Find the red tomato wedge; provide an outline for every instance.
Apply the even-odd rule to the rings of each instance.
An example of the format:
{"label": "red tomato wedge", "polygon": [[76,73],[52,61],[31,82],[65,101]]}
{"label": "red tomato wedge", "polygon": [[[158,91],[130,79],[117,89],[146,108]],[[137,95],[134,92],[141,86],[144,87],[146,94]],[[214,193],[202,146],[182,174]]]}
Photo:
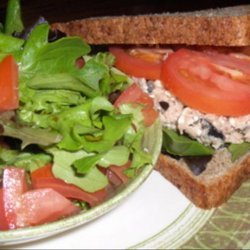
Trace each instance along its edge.
{"label": "red tomato wedge", "polygon": [[27,192],[22,195],[21,200],[20,206],[16,210],[16,215],[17,221],[16,225],[18,229],[19,228],[29,226],[39,225],[45,223],[51,222],[59,219],[63,217],[69,216],[78,213],[81,209],[77,207],[62,195],[52,189],[48,189],[42,188],[44,189],[31,190]]}
{"label": "red tomato wedge", "polygon": [[181,49],[169,55],[168,59],[164,61],[162,71],[161,79],[165,86],[178,98],[186,105],[202,112],[216,114],[216,115],[235,116],[245,115],[250,113],[250,64],[247,60],[240,58],[236,58],[234,55],[220,54],[216,52],[201,52],[185,49]]}
{"label": "red tomato wedge", "polygon": [[0,64],[0,112],[3,111],[15,109],[17,108],[19,104],[18,89],[18,67],[12,55],[8,55],[8,56],[4,58]]}
{"label": "red tomato wedge", "polygon": [[31,171],[31,175],[32,181],[39,178],[55,178],[52,171],[52,164],[50,163],[46,165],[37,169],[32,172]]}
{"label": "red tomato wedge", "polygon": [[33,188],[36,189],[47,188],[51,188],[67,198],[79,200],[87,202],[92,207],[97,205],[101,203],[106,199],[108,195],[106,189],[104,189],[91,193],[87,192],[72,184],[69,184],[58,178],[54,177],[54,176],[52,172],[52,164],[48,164],[36,170],[31,173],[32,183]]}
{"label": "red tomato wedge", "polygon": [[161,58],[163,55],[156,50],[150,49],[141,49],[127,50],[117,47],[112,47],[108,50],[115,56],[116,59],[115,66],[122,71],[130,76],[146,78],[146,79],[153,80],[160,79],[162,63]]}
{"label": "red tomato wedge", "polygon": [[130,167],[131,163],[130,160],[129,162],[122,166],[118,166],[112,165],[107,169],[107,174],[108,176],[112,176],[113,173],[113,175],[115,174],[123,184],[125,184],[129,182],[130,178],[124,174],[124,171]]}
{"label": "red tomato wedge", "polygon": [[3,204],[6,221],[7,221],[8,229],[13,229],[28,226],[36,225],[44,223],[53,221],[66,216],[79,212],[79,208],[75,206],[72,202],[57,192],[51,189],[45,188],[33,190],[28,191],[27,184],[25,177],[25,170],[13,167],[5,167],[3,174]]}
{"label": "red tomato wedge", "polygon": [[123,104],[128,104],[130,103],[136,105],[141,105],[145,106],[142,109],[143,114],[144,118],[144,122],[145,126],[148,126],[152,125],[158,116],[158,112],[154,109],[154,104],[152,98],[150,97],[145,93],[134,83],[135,84],[130,85],[118,98],[115,102],[115,107],[118,107]]}
{"label": "red tomato wedge", "polygon": [[9,228],[6,218],[5,213],[5,211],[3,199],[3,190],[1,187],[0,192],[0,230],[8,230]]}
{"label": "red tomato wedge", "polygon": [[107,193],[105,189],[92,193],[88,193],[74,185],[66,183],[64,181],[57,178],[36,178],[38,179],[33,179],[33,188],[36,189],[46,188],[50,188],[56,191],[62,195],[67,198],[79,200],[87,202],[92,207],[97,205],[104,201],[107,197]]}
{"label": "red tomato wedge", "polygon": [[4,169],[3,174],[3,199],[5,214],[6,219],[8,226],[9,229],[13,229],[16,228],[17,222],[16,212],[17,204],[20,203],[21,195],[25,192],[27,191],[27,185],[25,177],[25,173],[24,169],[21,169],[13,167],[8,167]]}

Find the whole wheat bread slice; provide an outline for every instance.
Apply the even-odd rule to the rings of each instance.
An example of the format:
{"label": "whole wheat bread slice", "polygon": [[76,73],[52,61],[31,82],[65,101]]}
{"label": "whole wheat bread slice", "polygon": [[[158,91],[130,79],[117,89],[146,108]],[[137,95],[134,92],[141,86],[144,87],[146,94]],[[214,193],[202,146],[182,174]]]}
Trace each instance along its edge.
{"label": "whole wheat bread slice", "polygon": [[82,37],[90,44],[177,44],[200,45],[229,46],[245,46],[250,45],[250,5],[243,5],[231,7],[205,10],[193,12],[177,13],[147,14],[149,15],[127,16],[101,17],[89,18],[62,23],[54,23],[52,26],[53,29],[57,29],[70,35],[77,35]]}
{"label": "whole wheat bread slice", "polygon": [[231,195],[238,189],[243,182],[250,178],[250,154],[243,157],[233,164],[231,161],[231,155],[226,149],[218,151],[211,161],[207,165],[205,170],[199,175],[194,175],[186,163],[182,160],[176,160],[173,158],[166,155],[160,155],[156,168],[163,176],[171,182],[189,199],[198,207],[205,209],[208,209],[219,206],[228,200]]}

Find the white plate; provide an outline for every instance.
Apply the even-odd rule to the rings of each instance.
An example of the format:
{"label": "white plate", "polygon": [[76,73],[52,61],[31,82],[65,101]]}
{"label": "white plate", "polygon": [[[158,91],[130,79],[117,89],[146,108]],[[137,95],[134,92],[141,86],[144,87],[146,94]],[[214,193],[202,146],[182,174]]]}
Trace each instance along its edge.
{"label": "white plate", "polygon": [[250,182],[245,183],[237,193],[230,199],[228,203],[216,209],[206,211],[196,208],[172,185],[168,182],[157,172],[153,171],[149,178],[144,182],[142,186],[127,199],[118,207],[102,217],[85,225],[65,233],[36,242],[13,247],[13,249],[125,249],[127,248],[136,249],[140,248],[145,249],[175,249],[179,248],[188,249],[194,248],[199,249],[249,249],[250,215],[249,207],[250,203],[249,195],[250,189]]}

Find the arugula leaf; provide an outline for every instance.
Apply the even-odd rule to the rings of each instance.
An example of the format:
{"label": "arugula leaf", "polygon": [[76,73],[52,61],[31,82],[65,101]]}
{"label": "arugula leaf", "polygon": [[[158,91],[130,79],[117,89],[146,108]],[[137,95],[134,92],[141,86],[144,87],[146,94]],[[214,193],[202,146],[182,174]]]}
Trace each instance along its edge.
{"label": "arugula leaf", "polygon": [[24,29],[21,17],[21,13],[20,0],[9,0],[8,2],[6,14],[5,24],[5,28],[4,30],[6,34],[10,35],[14,33],[15,32],[20,32]]}
{"label": "arugula leaf", "polygon": [[173,155],[184,156],[188,156],[207,155],[212,155],[214,151],[211,147],[205,146],[202,144],[183,135],[179,135],[174,131],[170,129],[164,127],[163,132],[163,142],[162,146],[163,150],[165,150],[169,153]]}
{"label": "arugula leaf", "polygon": [[67,182],[75,185],[84,190],[88,192],[94,192],[103,188],[108,185],[108,181],[107,177],[103,174],[95,167],[91,168],[89,172],[83,175],[77,174],[72,166],[73,162],[84,157],[89,155],[85,151],[81,150],[74,152],[70,152],[62,150],[55,148],[51,148],[47,150],[53,155],[54,163],[52,169],[53,173],[56,177],[61,179]]}
{"label": "arugula leaf", "polygon": [[250,152],[250,143],[248,142],[243,142],[245,143],[237,144],[230,144],[228,148],[228,149],[230,152],[232,156],[232,161],[236,161],[238,159],[242,156],[246,154],[249,150]]}

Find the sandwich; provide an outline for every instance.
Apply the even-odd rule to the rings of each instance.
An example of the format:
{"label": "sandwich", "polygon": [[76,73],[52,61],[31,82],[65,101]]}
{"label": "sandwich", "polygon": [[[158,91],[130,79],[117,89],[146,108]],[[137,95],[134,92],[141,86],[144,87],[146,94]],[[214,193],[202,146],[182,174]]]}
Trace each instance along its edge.
{"label": "sandwich", "polygon": [[155,168],[168,180],[174,184],[180,191],[198,207],[208,209],[219,206],[228,200],[244,181],[248,180],[250,176],[250,5],[229,7],[190,12],[149,14],[134,16],[125,16],[89,18],[62,23],[54,23],[51,27],[70,35],[77,35],[82,37],[89,43],[93,45],[107,45],[116,58],[116,66],[122,71],[131,76],[138,85],[154,99],[155,107],[159,112],[163,127],[163,138],[162,153]]}

